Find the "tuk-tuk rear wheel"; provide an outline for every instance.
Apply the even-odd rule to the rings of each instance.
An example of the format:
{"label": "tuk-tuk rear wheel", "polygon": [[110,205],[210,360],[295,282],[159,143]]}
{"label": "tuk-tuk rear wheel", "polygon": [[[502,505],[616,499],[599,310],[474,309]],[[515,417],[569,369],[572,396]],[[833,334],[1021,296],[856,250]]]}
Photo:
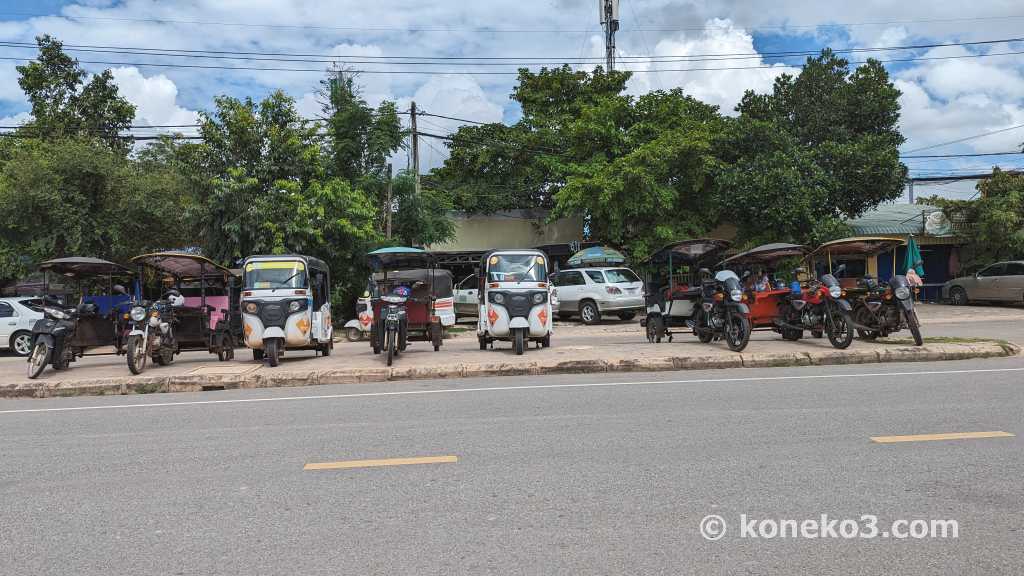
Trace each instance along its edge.
{"label": "tuk-tuk rear wheel", "polygon": [[252,350],[253,356],[253,360],[256,361],[262,361],[264,358],[265,354],[263,350],[259,349],[254,349]]}

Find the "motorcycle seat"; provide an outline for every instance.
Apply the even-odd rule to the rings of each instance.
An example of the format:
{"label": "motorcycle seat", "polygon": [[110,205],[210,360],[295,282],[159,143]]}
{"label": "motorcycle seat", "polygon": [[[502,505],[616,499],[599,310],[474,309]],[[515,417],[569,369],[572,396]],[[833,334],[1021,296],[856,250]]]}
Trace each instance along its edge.
{"label": "motorcycle seat", "polygon": [[408,298],[403,296],[391,295],[386,295],[381,297],[382,301],[392,304],[403,304],[407,302]]}

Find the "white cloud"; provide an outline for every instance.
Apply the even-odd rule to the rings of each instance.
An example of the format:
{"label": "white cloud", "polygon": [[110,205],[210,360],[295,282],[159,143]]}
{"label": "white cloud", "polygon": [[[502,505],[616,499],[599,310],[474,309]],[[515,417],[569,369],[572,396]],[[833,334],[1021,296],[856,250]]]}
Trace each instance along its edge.
{"label": "white cloud", "polygon": [[0,117],[0,126],[6,126],[15,127],[26,123],[32,119],[32,115],[27,112],[20,112],[11,116]]}
{"label": "white cloud", "polygon": [[[653,89],[681,87],[686,93],[708,103],[720,106],[723,113],[731,114],[745,91],[769,92],[775,79],[784,72],[795,72],[792,68],[780,64],[768,67],[759,56],[746,59],[731,59],[713,63],[694,61],[657,62],[638,64],[626,64],[631,68],[641,70],[680,70],[716,67],[735,67],[748,69],[709,71],[685,71],[637,72],[630,81],[629,91],[638,94],[645,93]],[[756,54],[752,36],[744,30],[736,28],[729,20],[712,20],[707,22],[709,28],[697,33],[680,33],[677,37],[663,39],[653,48],[654,56],[695,56],[713,54]]]}
{"label": "white cloud", "polygon": [[[175,83],[162,74],[146,78],[136,67],[123,67],[112,69],[114,80],[118,87],[119,93],[136,106],[135,125],[175,125],[194,124],[198,122],[198,112],[181,107],[177,103],[178,90]],[[186,133],[192,130],[181,130]]]}

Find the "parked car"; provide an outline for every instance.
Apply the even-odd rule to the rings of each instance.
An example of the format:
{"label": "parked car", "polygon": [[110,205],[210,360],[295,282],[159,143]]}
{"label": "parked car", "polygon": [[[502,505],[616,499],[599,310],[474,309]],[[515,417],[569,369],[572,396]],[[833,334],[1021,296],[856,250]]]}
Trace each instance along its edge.
{"label": "parked car", "polygon": [[479,312],[478,291],[478,276],[474,273],[462,279],[455,287],[453,292],[454,296],[456,318],[460,319],[468,317],[476,318]]}
{"label": "parked car", "polygon": [[953,304],[962,305],[975,301],[984,301],[1020,303],[1024,303],[1024,261],[1011,261],[992,264],[982,269],[973,275],[959,278],[946,282],[942,288],[942,298]]}
{"label": "parked car", "polygon": [[585,324],[595,324],[601,320],[602,315],[613,314],[624,320],[630,320],[645,309],[643,283],[632,270],[623,267],[589,268],[563,270],[553,276],[552,281],[556,288],[559,302],[558,313],[562,320],[578,314]]}
{"label": "parked car", "polygon": [[19,356],[26,356],[31,352],[32,338],[32,328],[36,321],[43,317],[41,299],[28,297],[11,297],[9,298],[0,298],[0,348],[8,348]]}

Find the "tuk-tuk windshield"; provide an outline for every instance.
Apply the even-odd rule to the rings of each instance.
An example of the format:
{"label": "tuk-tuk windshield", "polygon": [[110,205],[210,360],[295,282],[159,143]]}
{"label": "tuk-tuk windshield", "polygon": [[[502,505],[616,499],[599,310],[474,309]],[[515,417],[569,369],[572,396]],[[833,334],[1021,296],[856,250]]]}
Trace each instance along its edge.
{"label": "tuk-tuk windshield", "polygon": [[277,288],[290,289],[308,288],[308,280],[305,265],[302,261],[288,260],[281,261],[254,261],[246,264],[244,274],[244,284],[246,290],[259,289],[273,289]]}
{"label": "tuk-tuk windshield", "polygon": [[537,254],[494,254],[488,260],[488,282],[546,282],[547,275],[545,258]]}

